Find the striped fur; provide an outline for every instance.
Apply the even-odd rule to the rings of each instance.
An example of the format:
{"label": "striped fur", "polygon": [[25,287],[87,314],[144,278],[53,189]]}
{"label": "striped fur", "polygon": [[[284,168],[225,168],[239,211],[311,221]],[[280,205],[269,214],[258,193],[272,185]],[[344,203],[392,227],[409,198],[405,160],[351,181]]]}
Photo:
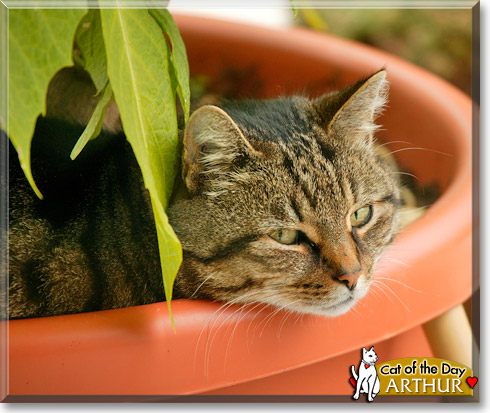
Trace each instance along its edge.
{"label": "striped fur", "polygon": [[[182,173],[168,210],[169,219],[183,245],[184,259],[175,283],[174,297],[205,298],[221,301],[260,302],[284,307],[294,311],[335,316],[346,311],[367,292],[376,261],[396,233],[399,190],[392,171],[373,151],[374,119],[385,104],[387,85],[385,73],[380,72],[346,89],[311,101],[303,96],[264,101],[249,101],[202,107],[193,114],[183,137],[184,148]],[[51,120],[39,119],[33,144],[33,170],[46,200],[41,202],[32,194],[14,157],[10,158],[10,317],[17,318],[81,312],[149,303],[164,300],[157,243],[150,203],[134,157],[123,135],[106,134],[91,142],[75,162],[65,161],[81,129]],[[301,234],[297,244],[284,246],[267,235],[280,228],[299,230]],[[352,230],[348,217],[364,205],[372,205],[372,219],[365,226]],[[350,289],[338,277],[361,271],[356,288]]]}
{"label": "striped fur", "polygon": [[[183,243],[185,260],[175,284],[182,295],[225,301],[245,302],[256,301],[286,307],[291,310],[333,316],[343,313],[367,292],[377,259],[393,238],[397,228],[398,184],[390,167],[376,156],[373,149],[374,120],[385,105],[387,88],[386,75],[384,70],[343,91],[312,100],[302,97],[264,101],[249,101],[202,108],[192,116],[186,135],[186,146],[194,145],[194,158],[184,156],[184,180],[193,193],[182,190],[169,209],[170,220]],[[268,234],[280,228],[300,230],[303,235],[297,245],[283,245],[273,240]],[[350,214],[366,205],[373,205],[373,218],[365,226],[352,230],[349,221]],[[351,291],[337,278],[356,271],[360,268],[362,272],[356,287]],[[221,189],[210,192],[210,187]]]}

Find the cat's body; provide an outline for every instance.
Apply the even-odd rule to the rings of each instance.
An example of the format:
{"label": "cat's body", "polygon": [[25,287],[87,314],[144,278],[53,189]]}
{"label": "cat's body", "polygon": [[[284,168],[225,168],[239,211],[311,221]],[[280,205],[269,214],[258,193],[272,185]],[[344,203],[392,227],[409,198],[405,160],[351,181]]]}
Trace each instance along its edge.
{"label": "cat's body", "polygon": [[[342,91],[311,100],[301,97],[206,106],[197,110],[190,119],[183,137],[182,179],[178,179],[168,211],[169,219],[183,245],[184,260],[175,283],[174,297],[206,298],[220,301],[261,302],[297,311],[334,316],[345,312],[367,292],[376,260],[393,238],[397,228],[398,184],[390,167],[375,154],[372,142],[375,116],[382,106],[386,89],[385,72],[380,72]],[[164,300],[156,236],[150,202],[133,154],[122,134],[105,134],[89,144],[76,161],[69,160],[69,154],[82,129],[52,120],[39,119],[33,144],[33,170],[36,181],[45,197],[43,201],[38,200],[28,186],[12,149],[10,159],[10,208],[9,315],[14,318],[72,313],[149,303]]]}
{"label": "cat's body", "polygon": [[358,400],[361,393],[365,393],[369,402],[372,402],[380,390],[380,382],[375,365],[378,359],[377,355],[374,350],[374,346],[369,349],[371,350],[362,349],[362,358],[358,370],[358,375],[355,371],[355,367],[351,365],[351,372],[356,382],[355,391],[353,397],[354,400]]}
{"label": "cat's body", "polygon": [[91,311],[104,308],[117,308],[163,300],[164,296],[154,221],[147,192],[144,188],[138,165],[124,136],[104,135],[74,162],[69,159],[71,148],[83,129],[51,120],[39,119],[33,143],[33,169],[36,181],[45,198],[40,201],[30,188],[16,159],[15,149],[10,148],[10,258],[9,263],[10,317],[28,317]]}

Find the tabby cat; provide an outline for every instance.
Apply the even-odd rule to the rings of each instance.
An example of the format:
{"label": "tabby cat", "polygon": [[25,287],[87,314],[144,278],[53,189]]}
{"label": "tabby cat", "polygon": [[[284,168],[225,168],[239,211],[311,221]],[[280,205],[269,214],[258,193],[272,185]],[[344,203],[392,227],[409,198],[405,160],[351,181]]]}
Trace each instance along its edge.
{"label": "tabby cat", "polygon": [[[193,113],[182,136],[182,171],[168,209],[169,220],[182,244],[184,258],[174,286],[174,298],[199,298],[238,303],[261,302],[299,312],[335,316],[346,312],[368,291],[377,259],[394,238],[398,225],[399,183],[390,166],[374,153],[374,120],[385,104],[388,86],[384,70],[341,90],[314,99],[298,96],[273,100],[232,102],[202,106]],[[50,118],[39,118],[32,146],[32,165],[35,179],[45,199],[38,200],[25,179],[14,150],[10,149],[9,318],[38,317],[124,307],[164,300],[156,233],[149,196],[144,187],[140,171],[130,147],[121,131],[105,132],[89,144],[75,161],[70,161],[69,154],[84,126]]]}

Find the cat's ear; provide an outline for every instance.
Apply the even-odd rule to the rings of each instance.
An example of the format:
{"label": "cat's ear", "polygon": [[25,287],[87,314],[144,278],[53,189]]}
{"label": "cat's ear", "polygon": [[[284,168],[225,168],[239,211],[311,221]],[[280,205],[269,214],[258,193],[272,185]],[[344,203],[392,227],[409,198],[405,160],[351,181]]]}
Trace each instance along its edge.
{"label": "cat's ear", "polygon": [[370,350],[371,351],[375,350],[374,349],[374,346],[372,346]]}
{"label": "cat's ear", "polygon": [[371,143],[374,132],[379,127],[374,122],[376,118],[382,111],[386,103],[389,84],[386,78],[386,70],[381,70],[373,75],[350,86],[341,91],[332,93],[322,96],[314,101],[314,106],[321,120],[323,127],[330,133],[343,139],[349,139],[355,144],[368,145]]}
{"label": "cat's ear", "polygon": [[184,135],[183,164],[183,179],[190,192],[201,190],[215,194],[221,190],[226,189],[233,184],[233,179],[240,179],[240,173],[234,173],[234,164],[238,158],[243,159],[248,156],[261,156],[260,152],[256,151],[230,116],[223,109],[210,105],[206,105],[195,111],[189,119]]}

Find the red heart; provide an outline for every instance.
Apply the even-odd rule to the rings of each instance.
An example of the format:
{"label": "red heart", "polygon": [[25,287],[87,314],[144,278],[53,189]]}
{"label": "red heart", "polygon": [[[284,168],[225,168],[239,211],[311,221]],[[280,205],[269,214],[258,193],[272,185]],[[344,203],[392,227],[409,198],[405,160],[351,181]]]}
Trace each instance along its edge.
{"label": "red heart", "polygon": [[476,377],[467,377],[466,381],[471,388],[472,390],[477,383],[478,381],[478,378]]}
{"label": "red heart", "polygon": [[354,388],[356,387],[356,380],[352,377],[350,377],[349,381]]}
{"label": "red heart", "polygon": [[369,364],[365,364],[365,367],[366,369],[370,367],[370,365]]}

